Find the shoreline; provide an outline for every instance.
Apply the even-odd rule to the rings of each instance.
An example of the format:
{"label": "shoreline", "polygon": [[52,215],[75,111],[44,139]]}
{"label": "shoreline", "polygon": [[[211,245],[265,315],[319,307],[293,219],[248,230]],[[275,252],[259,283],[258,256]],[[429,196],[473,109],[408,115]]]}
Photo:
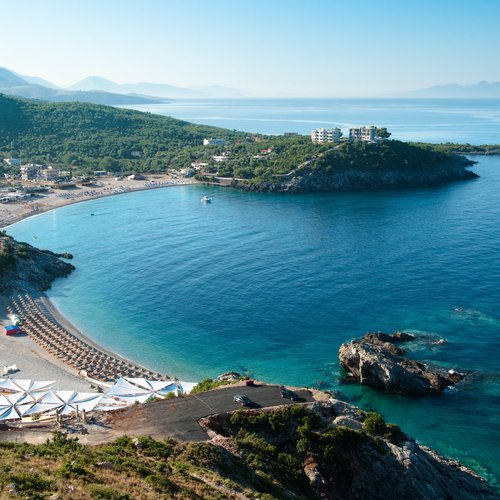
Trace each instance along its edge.
{"label": "shoreline", "polygon": [[[23,378],[55,380],[60,389],[95,390],[98,380],[83,378],[79,370],[73,367],[67,362],[52,354],[49,350],[38,343],[32,335],[26,335],[12,337],[0,336],[0,373],[4,373],[2,367],[17,364],[19,371],[10,375],[16,378]],[[25,219],[69,205],[132,192],[188,185],[201,184],[199,181],[191,180],[181,182],[164,175],[150,180],[166,184],[155,186],[139,185],[123,187],[122,181],[115,181],[108,178],[102,180],[107,183],[103,186],[86,189],[79,188],[78,193],[71,191],[52,192],[43,197],[43,205],[35,211],[29,208],[32,203],[39,203],[39,197],[30,203],[17,203],[9,208],[10,217],[7,224],[0,211],[0,228],[4,229]],[[65,331],[68,337],[76,339],[84,345],[123,366],[132,367],[131,371],[153,374],[147,367],[101,346],[73,324],[58,309],[44,292],[29,295],[47,311],[49,319]],[[7,296],[1,296],[0,301],[0,327],[9,324],[7,307],[13,305]],[[57,196],[62,194],[74,194],[68,198]],[[166,378],[167,374],[154,374],[157,378],[161,377]],[[92,192],[92,194],[82,198],[81,194]]]}
{"label": "shoreline", "polygon": [[[53,191],[32,197],[28,202],[4,205],[0,205],[0,229],[3,230],[25,219],[39,215],[69,205],[133,192],[182,186],[204,184],[194,179],[184,179],[180,181],[167,175],[156,174],[146,181],[133,181],[127,180],[117,181],[113,178],[106,177],[100,179],[105,185],[78,187],[76,189]],[[157,186],[143,184],[148,181],[163,183]],[[68,195],[67,199],[61,195]]]}
{"label": "shoreline", "polygon": [[[2,318],[1,322],[4,326],[7,322],[7,313],[14,313],[21,317],[24,334],[12,337],[2,336],[0,342],[0,353],[5,367],[15,363],[20,371],[13,374],[15,378],[25,378],[40,379],[40,372],[46,373],[50,367],[58,374],[58,381],[80,385],[84,383],[94,389],[110,386],[118,377],[143,377],[153,380],[168,380],[168,375],[154,372],[141,365],[103,347],[88,337],[65,318],[44,293],[18,294],[9,298],[3,297]],[[5,356],[12,352],[16,353],[7,360]],[[38,361],[43,359],[43,366],[41,370]],[[9,349],[9,344],[14,344],[13,349]]]}

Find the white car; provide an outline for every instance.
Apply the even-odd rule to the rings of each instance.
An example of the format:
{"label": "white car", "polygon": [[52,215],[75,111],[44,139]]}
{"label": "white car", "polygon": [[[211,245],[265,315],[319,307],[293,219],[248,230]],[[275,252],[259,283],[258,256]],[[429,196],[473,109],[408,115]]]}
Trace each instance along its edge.
{"label": "white car", "polygon": [[233,397],[233,401],[237,403],[239,403],[243,406],[246,406],[252,403],[252,401],[247,396],[243,395],[236,395]]}

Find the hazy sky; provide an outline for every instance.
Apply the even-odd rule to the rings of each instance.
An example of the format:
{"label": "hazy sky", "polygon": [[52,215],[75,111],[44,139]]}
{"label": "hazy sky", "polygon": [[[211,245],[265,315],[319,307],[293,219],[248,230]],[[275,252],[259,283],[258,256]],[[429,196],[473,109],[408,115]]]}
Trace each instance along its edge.
{"label": "hazy sky", "polygon": [[0,0],[1,37],[0,42],[0,65],[26,75],[40,76],[58,85],[69,85],[87,76],[98,75],[122,83],[144,81],[186,86],[217,84],[245,89],[257,95],[303,95],[320,96],[373,95],[420,88],[449,82],[474,83],[480,80],[500,81],[500,0],[174,0]]}

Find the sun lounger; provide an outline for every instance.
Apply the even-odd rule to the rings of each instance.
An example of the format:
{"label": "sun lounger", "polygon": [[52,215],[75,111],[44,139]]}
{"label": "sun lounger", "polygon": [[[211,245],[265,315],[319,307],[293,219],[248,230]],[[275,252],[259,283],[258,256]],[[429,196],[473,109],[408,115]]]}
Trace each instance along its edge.
{"label": "sun lounger", "polygon": [[16,364],[12,364],[14,365],[6,366],[4,365],[3,371],[3,375],[6,375],[14,373],[18,371],[20,371],[19,370]]}

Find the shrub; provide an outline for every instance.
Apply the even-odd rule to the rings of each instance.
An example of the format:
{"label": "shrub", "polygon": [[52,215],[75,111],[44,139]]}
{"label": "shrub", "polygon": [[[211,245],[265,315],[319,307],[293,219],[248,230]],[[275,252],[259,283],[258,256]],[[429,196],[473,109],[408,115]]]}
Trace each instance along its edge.
{"label": "shrub", "polygon": [[59,475],[63,477],[74,477],[89,478],[93,477],[92,472],[86,468],[83,462],[78,460],[66,460],[60,468],[55,472]]}
{"label": "shrub", "polygon": [[371,434],[379,435],[386,431],[386,425],[384,420],[382,416],[375,412],[367,412],[363,424],[365,430]]}
{"label": "shrub", "polygon": [[8,481],[16,485],[18,491],[25,494],[30,495],[35,495],[36,498],[41,498],[41,492],[50,490],[52,485],[50,481],[43,478],[37,473],[26,473],[10,474]]}
{"label": "shrub", "polygon": [[92,485],[89,489],[92,498],[98,500],[129,500],[133,498],[128,494],[116,491],[116,490],[111,488],[99,485]]}
{"label": "shrub", "polygon": [[216,388],[220,386],[229,384],[229,382],[225,381],[214,380],[209,378],[208,378],[201,381],[191,390],[191,394],[193,394],[205,392]]}

